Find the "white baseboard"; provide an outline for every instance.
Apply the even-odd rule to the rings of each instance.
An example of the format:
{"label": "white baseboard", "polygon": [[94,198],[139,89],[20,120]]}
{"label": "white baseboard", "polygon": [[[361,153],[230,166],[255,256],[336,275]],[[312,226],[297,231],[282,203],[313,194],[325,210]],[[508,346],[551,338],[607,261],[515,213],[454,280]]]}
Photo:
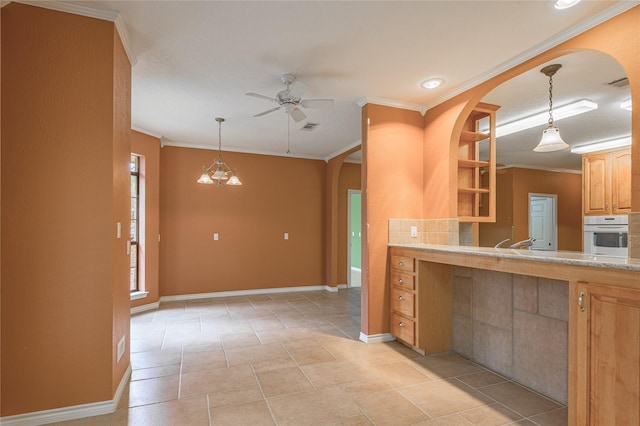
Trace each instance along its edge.
{"label": "white baseboard", "polygon": [[338,284],[337,287],[337,289],[346,289],[348,288],[348,284]]}
{"label": "white baseboard", "polygon": [[367,335],[361,332],[358,339],[368,344],[371,343],[380,343],[392,341],[397,340],[394,336],[389,333],[378,334],[374,335]]}
{"label": "white baseboard", "polygon": [[102,415],[114,413],[118,405],[131,376],[131,367],[130,364],[120,383],[112,400],[47,410],[3,417],[0,417],[0,424],[4,426],[35,426],[61,422]]}
{"label": "white baseboard", "polygon": [[158,309],[160,305],[160,302],[153,302],[155,303],[151,303],[135,307],[130,308],[130,314],[132,315],[144,312],[146,311]]}
{"label": "white baseboard", "polygon": [[235,296],[242,296],[268,294],[295,292],[318,291],[338,292],[338,288],[325,285],[319,285],[317,286],[308,286],[290,287],[276,288],[256,289],[218,292],[178,295],[160,297],[160,303],[164,302],[192,300],[207,298],[215,298]]}

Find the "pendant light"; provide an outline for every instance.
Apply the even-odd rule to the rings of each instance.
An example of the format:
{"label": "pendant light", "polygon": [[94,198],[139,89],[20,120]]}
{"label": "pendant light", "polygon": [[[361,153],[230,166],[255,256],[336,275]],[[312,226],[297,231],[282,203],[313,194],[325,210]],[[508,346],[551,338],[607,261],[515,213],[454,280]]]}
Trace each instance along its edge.
{"label": "pendant light", "polygon": [[536,152],[550,152],[557,151],[569,148],[569,145],[565,143],[562,139],[558,128],[554,126],[553,119],[553,106],[552,93],[553,85],[552,78],[555,73],[563,66],[559,64],[552,64],[541,69],[542,73],[549,77],[549,114],[548,127],[543,132],[542,138],[537,146],[532,150]]}
{"label": "pendant light", "polygon": [[221,157],[221,126],[225,119],[223,118],[215,118],[219,125],[219,149],[218,156],[210,166],[206,168],[203,165],[202,169],[203,173],[197,181],[197,183],[213,185],[217,186],[226,185],[237,186],[243,184],[236,175],[235,171],[231,170]]}

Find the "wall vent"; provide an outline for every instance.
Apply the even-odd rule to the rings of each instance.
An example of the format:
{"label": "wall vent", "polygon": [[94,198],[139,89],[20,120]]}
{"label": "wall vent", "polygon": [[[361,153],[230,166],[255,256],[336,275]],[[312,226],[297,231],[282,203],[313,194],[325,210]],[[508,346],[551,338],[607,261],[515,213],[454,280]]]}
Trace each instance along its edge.
{"label": "wall vent", "polygon": [[318,125],[319,127],[319,123],[316,123],[308,122],[299,130],[308,131],[313,131]]}
{"label": "wall vent", "polygon": [[624,77],[619,79],[606,83],[608,86],[617,88],[621,89],[626,88],[629,86],[629,81],[627,77]]}

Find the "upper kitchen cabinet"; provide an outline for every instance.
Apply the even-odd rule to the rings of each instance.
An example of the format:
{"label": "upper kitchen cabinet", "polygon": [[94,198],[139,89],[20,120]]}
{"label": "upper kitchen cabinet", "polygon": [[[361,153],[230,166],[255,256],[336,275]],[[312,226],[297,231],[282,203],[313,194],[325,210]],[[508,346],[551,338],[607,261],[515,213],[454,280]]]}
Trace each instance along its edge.
{"label": "upper kitchen cabinet", "polygon": [[[500,106],[480,102],[473,110],[465,122],[461,135],[458,147],[458,217],[461,222],[494,222],[496,215],[496,139],[495,132],[496,112]],[[482,174],[487,174],[488,178],[483,179]],[[489,204],[483,207],[483,203]]]}
{"label": "upper kitchen cabinet", "polygon": [[631,153],[629,149],[583,155],[583,197],[584,215],[599,215],[628,214],[631,209]]}

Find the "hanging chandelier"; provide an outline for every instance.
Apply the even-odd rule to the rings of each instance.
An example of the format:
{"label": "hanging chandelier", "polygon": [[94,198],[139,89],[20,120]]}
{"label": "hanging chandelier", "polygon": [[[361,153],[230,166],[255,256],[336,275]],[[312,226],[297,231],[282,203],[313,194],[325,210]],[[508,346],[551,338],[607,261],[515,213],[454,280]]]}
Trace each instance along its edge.
{"label": "hanging chandelier", "polygon": [[224,161],[221,156],[221,129],[222,123],[226,120],[223,118],[215,118],[219,125],[219,145],[218,156],[209,167],[202,167],[202,174],[197,181],[197,183],[219,186],[224,185],[229,185],[233,186],[242,185],[242,183],[236,175],[235,171],[230,168]]}
{"label": "hanging chandelier", "polygon": [[569,145],[565,143],[562,139],[558,128],[554,126],[553,119],[553,106],[552,93],[553,87],[552,76],[563,66],[559,64],[552,64],[541,69],[542,73],[549,77],[549,112],[548,127],[543,132],[542,137],[538,145],[532,150],[536,152],[550,152],[557,151],[569,148]]}

